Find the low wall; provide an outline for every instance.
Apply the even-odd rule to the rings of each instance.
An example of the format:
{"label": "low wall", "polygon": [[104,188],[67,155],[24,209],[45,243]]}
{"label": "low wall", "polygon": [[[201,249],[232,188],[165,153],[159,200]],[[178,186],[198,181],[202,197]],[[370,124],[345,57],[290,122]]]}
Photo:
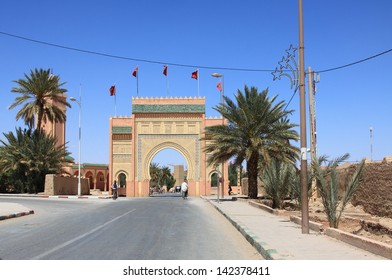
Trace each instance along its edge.
{"label": "low wall", "polygon": [[[392,218],[392,162],[385,160],[382,162],[373,162],[365,164],[363,172],[363,179],[358,189],[353,196],[351,202],[354,206],[361,205],[367,213],[374,215]],[[340,181],[341,185],[346,185],[357,167],[354,164],[346,168],[342,168],[340,171],[341,176]]]}
{"label": "low wall", "polygon": [[[262,197],[267,196],[267,194],[264,186],[262,181],[258,178],[257,180],[258,190],[258,197]],[[241,181],[241,194],[246,195],[248,195],[248,178],[243,178]]]}
{"label": "low wall", "polygon": [[[63,177],[52,174],[47,174],[45,180],[45,189],[44,191],[45,195],[78,195],[78,177]],[[89,179],[81,178],[81,195],[90,195]]]}

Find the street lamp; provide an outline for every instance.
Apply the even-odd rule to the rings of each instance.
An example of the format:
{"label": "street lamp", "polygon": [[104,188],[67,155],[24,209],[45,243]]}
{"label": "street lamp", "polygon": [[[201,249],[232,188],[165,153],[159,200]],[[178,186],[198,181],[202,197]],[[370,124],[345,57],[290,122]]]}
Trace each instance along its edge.
{"label": "street lamp", "polygon": [[81,95],[79,98],[79,101],[73,97],[70,97],[70,100],[77,103],[79,107],[78,118],[79,127],[78,146],[78,196],[81,196]]}
{"label": "street lamp", "polygon": [[[280,79],[280,77],[285,76],[289,78],[291,83],[291,88],[294,88],[294,95],[298,89],[300,93],[300,161],[300,175],[301,197],[301,216],[302,220],[301,223],[302,233],[309,234],[309,214],[307,178],[307,151],[306,128],[306,112],[305,89],[305,80],[304,57],[303,11],[302,6],[302,0],[298,0],[298,18],[299,40],[299,48],[298,46],[299,57],[298,66],[294,58],[296,49],[290,45],[290,48],[286,50],[287,56],[282,58],[282,61],[279,62],[280,68],[277,68],[272,72],[273,80]],[[290,63],[291,63],[295,66],[293,67]]]}
{"label": "street lamp", "polygon": [[371,127],[369,128],[370,132],[370,160],[372,163],[373,159],[373,127]]}
{"label": "street lamp", "polygon": [[[222,90],[220,90],[220,102],[223,106],[224,87],[224,75],[219,73],[215,73],[211,74],[211,76],[217,78],[221,78],[222,83],[221,86]],[[218,180],[221,181],[222,192],[221,196],[224,197],[224,161],[223,159],[221,164],[222,168],[222,171],[221,178]],[[218,198],[218,203],[219,201],[219,192],[220,194],[219,185],[218,188],[218,194],[217,192]],[[224,120],[222,115],[221,114],[222,119],[222,123],[224,126]]]}
{"label": "street lamp", "polygon": [[303,19],[303,15],[302,0],[298,0],[298,4],[299,42],[299,79],[300,101],[300,136],[301,156],[300,173],[301,195],[301,207],[302,229],[302,234],[309,234],[309,209],[307,191],[307,154],[306,127],[306,111],[305,88],[305,80],[304,57],[304,36]]}

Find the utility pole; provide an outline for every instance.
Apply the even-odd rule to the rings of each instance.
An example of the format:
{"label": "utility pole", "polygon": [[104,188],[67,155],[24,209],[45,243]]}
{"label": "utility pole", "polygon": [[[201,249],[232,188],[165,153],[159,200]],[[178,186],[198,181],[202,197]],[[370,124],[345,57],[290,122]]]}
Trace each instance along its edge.
{"label": "utility pole", "polygon": [[[315,79],[315,74],[312,70],[311,67],[308,67],[308,83],[309,103],[310,125],[310,146],[311,158],[311,162],[312,164],[317,157],[317,143],[316,125],[315,102],[315,92],[316,94],[315,84],[316,80]],[[312,201],[315,201],[317,197],[316,182],[314,178],[312,181]]]}
{"label": "utility pole", "polygon": [[311,68],[312,67],[308,67],[308,85],[309,103],[310,133],[310,146],[311,158],[311,162],[313,162],[317,155],[316,154],[316,141],[315,120],[315,111],[314,100],[315,96],[314,79],[314,73]]}
{"label": "utility pole", "polygon": [[309,214],[307,178],[307,150],[306,127],[306,111],[305,88],[305,80],[304,57],[304,36],[303,19],[302,0],[298,0],[298,4],[299,28],[299,75],[300,79],[299,83],[300,97],[300,145],[301,157],[300,172],[301,194],[301,202],[302,234],[309,234]]}

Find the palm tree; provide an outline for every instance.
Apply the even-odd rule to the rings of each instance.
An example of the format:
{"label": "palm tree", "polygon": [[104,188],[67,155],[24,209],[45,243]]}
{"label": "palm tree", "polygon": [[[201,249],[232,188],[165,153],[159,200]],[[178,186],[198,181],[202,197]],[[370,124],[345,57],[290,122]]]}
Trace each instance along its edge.
{"label": "palm tree", "polygon": [[0,153],[0,172],[14,179],[14,187],[20,192],[30,192],[35,193],[43,190],[46,174],[58,174],[62,173],[62,168],[69,163],[68,157],[69,153],[64,145],[58,148],[56,145],[57,139],[53,136],[47,135],[42,131],[38,130],[24,129],[18,128],[15,135],[13,132],[3,133],[8,142],[1,140]]}
{"label": "palm tree", "polygon": [[50,74],[50,69],[46,70],[40,69],[34,69],[36,70],[31,70],[30,75],[24,74],[25,78],[14,81],[18,86],[11,89],[11,91],[20,94],[17,98],[16,96],[14,103],[9,106],[9,110],[23,104],[23,106],[16,115],[16,120],[23,119],[25,123],[29,128],[33,128],[35,123],[37,130],[41,130],[42,123],[48,120],[54,123],[55,122],[64,123],[66,120],[66,115],[56,104],[62,104],[69,107],[72,107],[65,99],[62,94],[68,91],[61,87],[66,83],[60,83],[60,77]]}
{"label": "palm tree", "polygon": [[283,207],[284,200],[289,194],[293,187],[295,181],[296,175],[296,170],[295,165],[291,163],[287,163],[280,161],[276,159],[272,159],[271,163],[267,165],[262,174],[261,179],[265,187],[267,193],[272,199],[272,208],[277,208],[282,209]]}
{"label": "palm tree", "polygon": [[293,111],[286,111],[284,102],[282,101],[275,104],[277,96],[270,98],[268,96],[268,88],[259,93],[256,87],[248,88],[246,85],[242,93],[239,89],[235,97],[236,103],[226,96],[224,98],[224,103],[214,108],[228,121],[228,125],[221,125],[206,127],[205,136],[206,143],[205,152],[209,154],[207,163],[211,165],[234,158],[234,164],[241,164],[245,159],[248,176],[249,192],[249,198],[257,198],[257,183],[259,160],[268,163],[273,157],[286,162],[295,162],[299,152],[298,148],[291,145],[290,140],[298,141],[298,133],[292,129],[296,126],[289,121],[288,116]]}
{"label": "palm tree", "polygon": [[[319,191],[329,223],[330,227],[337,228],[342,214],[345,208],[359,187],[362,180],[362,174],[365,162],[365,160],[363,160],[358,164],[354,173],[346,184],[343,186],[344,192],[340,200],[339,197],[339,188],[337,166],[349,158],[349,154],[347,153],[331,161],[330,162],[326,156],[322,156],[312,162],[313,175],[316,180],[316,186]],[[324,163],[328,163],[324,166],[320,166]]]}
{"label": "palm tree", "polygon": [[158,163],[152,162],[150,164],[149,172],[150,170],[151,182],[151,186],[159,185],[160,169],[160,167]]}
{"label": "palm tree", "polygon": [[168,186],[168,183],[172,181],[173,176],[172,176],[170,168],[166,166],[165,166],[161,168],[161,174],[160,182],[162,186],[164,185]]}

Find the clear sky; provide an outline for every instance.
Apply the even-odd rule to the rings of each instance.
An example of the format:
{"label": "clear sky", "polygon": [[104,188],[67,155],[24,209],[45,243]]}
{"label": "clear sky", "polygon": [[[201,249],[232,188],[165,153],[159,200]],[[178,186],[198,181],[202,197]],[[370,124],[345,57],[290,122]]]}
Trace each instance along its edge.
{"label": "clear sky", "polygon": [[[109,151],[109,118],[115,114],[114,97],[109,96],[109,87],[115,83],[117,88],[116,115],[131,116],[131,97],[136,95],[136,80],[132,75],[133,68],[139,66],[139,97],[166,97],[166,78],[162,73],[163,65],[168,64],[169,89],[170,96],[184,97],[197,96],[197,81],[191,78],[191,73],[199,67],[200,96],[206,97],[206,116],[220,116],[213,108],[221,100],[216,86],[218,80],[210,75],[214,72],[224,73],[225,95],[230,97],[245,85],[258,87],[260,91],[268,87],[271,96],[278,95],[278,100],[289,101],[293,93],[288,79],[273,81],[270,69],[275,69],[290,44],[298,45],[298,4],[296,0],[188,1],[182,0],[162,1],[154,0],[134,1],[123,0],[109,1],[41,1],[14,0],[2,2],[0,12],[0,51],[1,73],[0,77],[1,107],[0,132],[15,131],[15,127],[25,125],[14,120],[18,109],[8,110],[16,96],[11,90],[17,80],[34,68],[49,68],[65,82],[69,97],[78,97],[81,87],[82,99],[82,162],[108,163]],[[320,74],[320,81],[317,85],[316,110],[319,154],[335,157],[347,152],[351,154],[350,160],[355,161],[371,156],[370,126],[373,128],[373,159],[380,160],[385,156],[392,155],[392,83],[392,51],[370,60],[345,68]],[[305,66],[320,71],[348,64],[392,49],[392,0],[323,0],[315,1],[303,0],[305,53]],[[73,157],[78,159],[78,106],[74,103],[67,112],[66,140]],[[5,33],[72,48],[127,58],[122,59],[69,50],[15,38],[4,34]],[[161,153],[156,161],[163,165],[181,163],[174,151],[168,154]],[[295,110],[291,120],[299,125],[299,97],[297,93],[287,108]],[[223,68],[236,68],[267,71],[247,71],[229,70]]]}

